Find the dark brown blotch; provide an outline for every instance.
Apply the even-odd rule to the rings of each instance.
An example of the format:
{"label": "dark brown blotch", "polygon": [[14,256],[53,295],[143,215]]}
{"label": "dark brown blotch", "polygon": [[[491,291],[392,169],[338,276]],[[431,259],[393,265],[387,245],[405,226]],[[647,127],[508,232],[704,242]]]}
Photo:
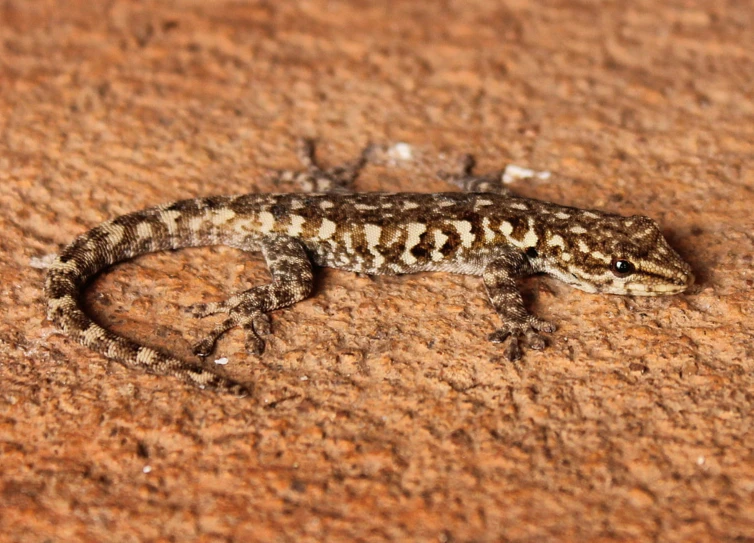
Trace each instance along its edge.
{"label": "dark brown blotch", "polygon": [[[179,212],[192,211],[197,209],[197,205],[196,200],[182,200],[173,203],[164,209],[170,211],[177,211]],[[123,218],[128,216],[124,216]]]}
{"label": "dark brown blotch", "polygon": [[419,260],[426,260],[428,257],[432,248],[430,239],[429,230],[425,230],[420,236],[419,241],[410,251],[413,256]]}
{"label": "dark brown blotch", "polygon": [[439,252],[444,256],[448,256],[454,253],[458,248],[461,244],[462,241],[460,235],[454,230],[442,230],[442,233],[448,238],[445,242],[442,247],[439,248]]}

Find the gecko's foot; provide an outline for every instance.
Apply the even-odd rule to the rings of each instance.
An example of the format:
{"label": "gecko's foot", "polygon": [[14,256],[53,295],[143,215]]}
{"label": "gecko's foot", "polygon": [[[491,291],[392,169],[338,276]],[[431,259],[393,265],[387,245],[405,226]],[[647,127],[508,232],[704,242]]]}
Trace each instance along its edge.
{"label": "gecko's foot", "polygon": [[522,342],[526,343],[530,349],[537,350],[543,350],[546,346],[546,341],[538,332],[550,333],[555,331],[556,327],[547,321],[533,316],[529,316],[524,323],[511,323],[505,325],[489,335],[489,340],[495,343],[502,343],[509,340],[505,350],[505,356],[510,361],[515,361],[520,359],[523,355],[523,351],[521,346]]}
{"label": "gecko's foot", "polygon": [[204,338],[195,344],[192,349],[197,356],[206,357],[211,354],[219,337],[235,326],[241,326],[246,334],[246,350],[255,355],[260,355],[264,352],[265,343],[261,336],[269,335],[271,331],[271,321],[268,315],[259,311],[251,310],[242,303],[231,308],[227,308],[227,302],[220,303],[196,304],[188,309],[192,315],[199,318],[218,313],[229,313],[228,317],[220,323]]}
{"label": "gecko's foot", "polygon": [[475,165],[475,161],[472,155],[467,154],[460,156],[459,163],[459,173],[452,173],[441,171],[437,172],[438,177],[459,187],[465,192],[491,192],[501,194],[510,194],[509,190],[503,186],[502,177],[502,172],[484,175],[474,175],[473,170]]}
{"label": "gecko's foot", "polygon": [[304,166],[304,170],[274,170],[267,178],[276,183],[284,182],[296,184],[300,192],[315,192],[348,193],[353,192],[352,184],[368,160],[372,147],[368,145],[357,158],[344,164],[325,169],[319,166],[314,155],[314,140],[301,138],[297,142],[297,156]]}

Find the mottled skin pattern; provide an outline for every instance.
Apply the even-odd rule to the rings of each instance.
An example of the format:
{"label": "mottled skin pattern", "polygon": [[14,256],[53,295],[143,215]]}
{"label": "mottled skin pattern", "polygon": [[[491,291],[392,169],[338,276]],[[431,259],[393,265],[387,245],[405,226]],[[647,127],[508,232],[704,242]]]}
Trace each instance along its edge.
{"label": "mottled skin pattern", "polygon": [[694,281],[689,266],[670,248],[653,220],[642,216],[629,217],[562,206],[510,195],[497,176],[473,176],[473,159],[464,157],[460,174],[439,174],[445,179],[460,186],[465,192],[434,193],[349,193],[349,186],[366,160],[367,152],[351,164],[325,171],[314,163],[311,142],[303,142],[299,153],[307,169],[302,172],[279,172],[279,179],[292,181],[310,192],[289,194],[254,194],[191,199],[163,205],[115,218],[78,237],[50,266],[46,286],[49,319],[82,344],[125,365],[153,373],[178,377],[193,385],[244,395],[248,388],[211,371],[122,338],[93,322],[82,310],[78,301],[86,282],[106,267],[142,254],[162,250],[223,244],[247,251],[262,251],[273,281],[235,295],[222,302],[192,306],[189,310],[196,318],[223,312],[228,317],[193,348],[197,356],[209,356],[218,337],[236,325],[246,330],[248,351],[260,355],[265,347],[262,337],[270,332],[269,312],[305,299],[312,291],[314,265],[371,274],[405,274],[432,270],[480,276],[503,325],[489,336],[493,342],[507,342],[506,355],[511,361],[522,357],[522,343],[539,350],[546,346],[539,332],[553,332],[554,326],[527,312],[515,280],[536,273],[545,273],[588,292],[640,295],[676,294],[683,291]]}

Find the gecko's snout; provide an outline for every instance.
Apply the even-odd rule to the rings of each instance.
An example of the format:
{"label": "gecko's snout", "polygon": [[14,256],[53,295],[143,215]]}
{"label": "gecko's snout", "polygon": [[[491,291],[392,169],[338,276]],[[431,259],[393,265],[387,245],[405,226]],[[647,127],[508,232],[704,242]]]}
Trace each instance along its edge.
{"label": "gecko's snout", "polygon": [[686,287],[688,288],[692,286],[695,282],[696,279],[694,274],[692,272],[688,272],[686,280]]}

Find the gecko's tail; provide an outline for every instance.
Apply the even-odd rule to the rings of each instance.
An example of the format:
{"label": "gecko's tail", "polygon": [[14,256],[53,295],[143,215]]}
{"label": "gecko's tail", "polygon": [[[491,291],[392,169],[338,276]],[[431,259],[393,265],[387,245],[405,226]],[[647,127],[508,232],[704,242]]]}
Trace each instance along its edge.
{"label": "gecko's tail", "polygon": [[46,279],[47,316],[55,325],[81,344],[126,366],[155,374],[176,377],[194,386],[242,396],[251,394],[248,388],[202,367],[175,358],[117,335],[94,322],[83,310],[79,302],[82,290],[90,278],[116,262],[142,254],[177,247],[176,237],[164,218],[166,207],[162,206],[124,216],[102,224],[80,236],[62,251],[49,267]]}

